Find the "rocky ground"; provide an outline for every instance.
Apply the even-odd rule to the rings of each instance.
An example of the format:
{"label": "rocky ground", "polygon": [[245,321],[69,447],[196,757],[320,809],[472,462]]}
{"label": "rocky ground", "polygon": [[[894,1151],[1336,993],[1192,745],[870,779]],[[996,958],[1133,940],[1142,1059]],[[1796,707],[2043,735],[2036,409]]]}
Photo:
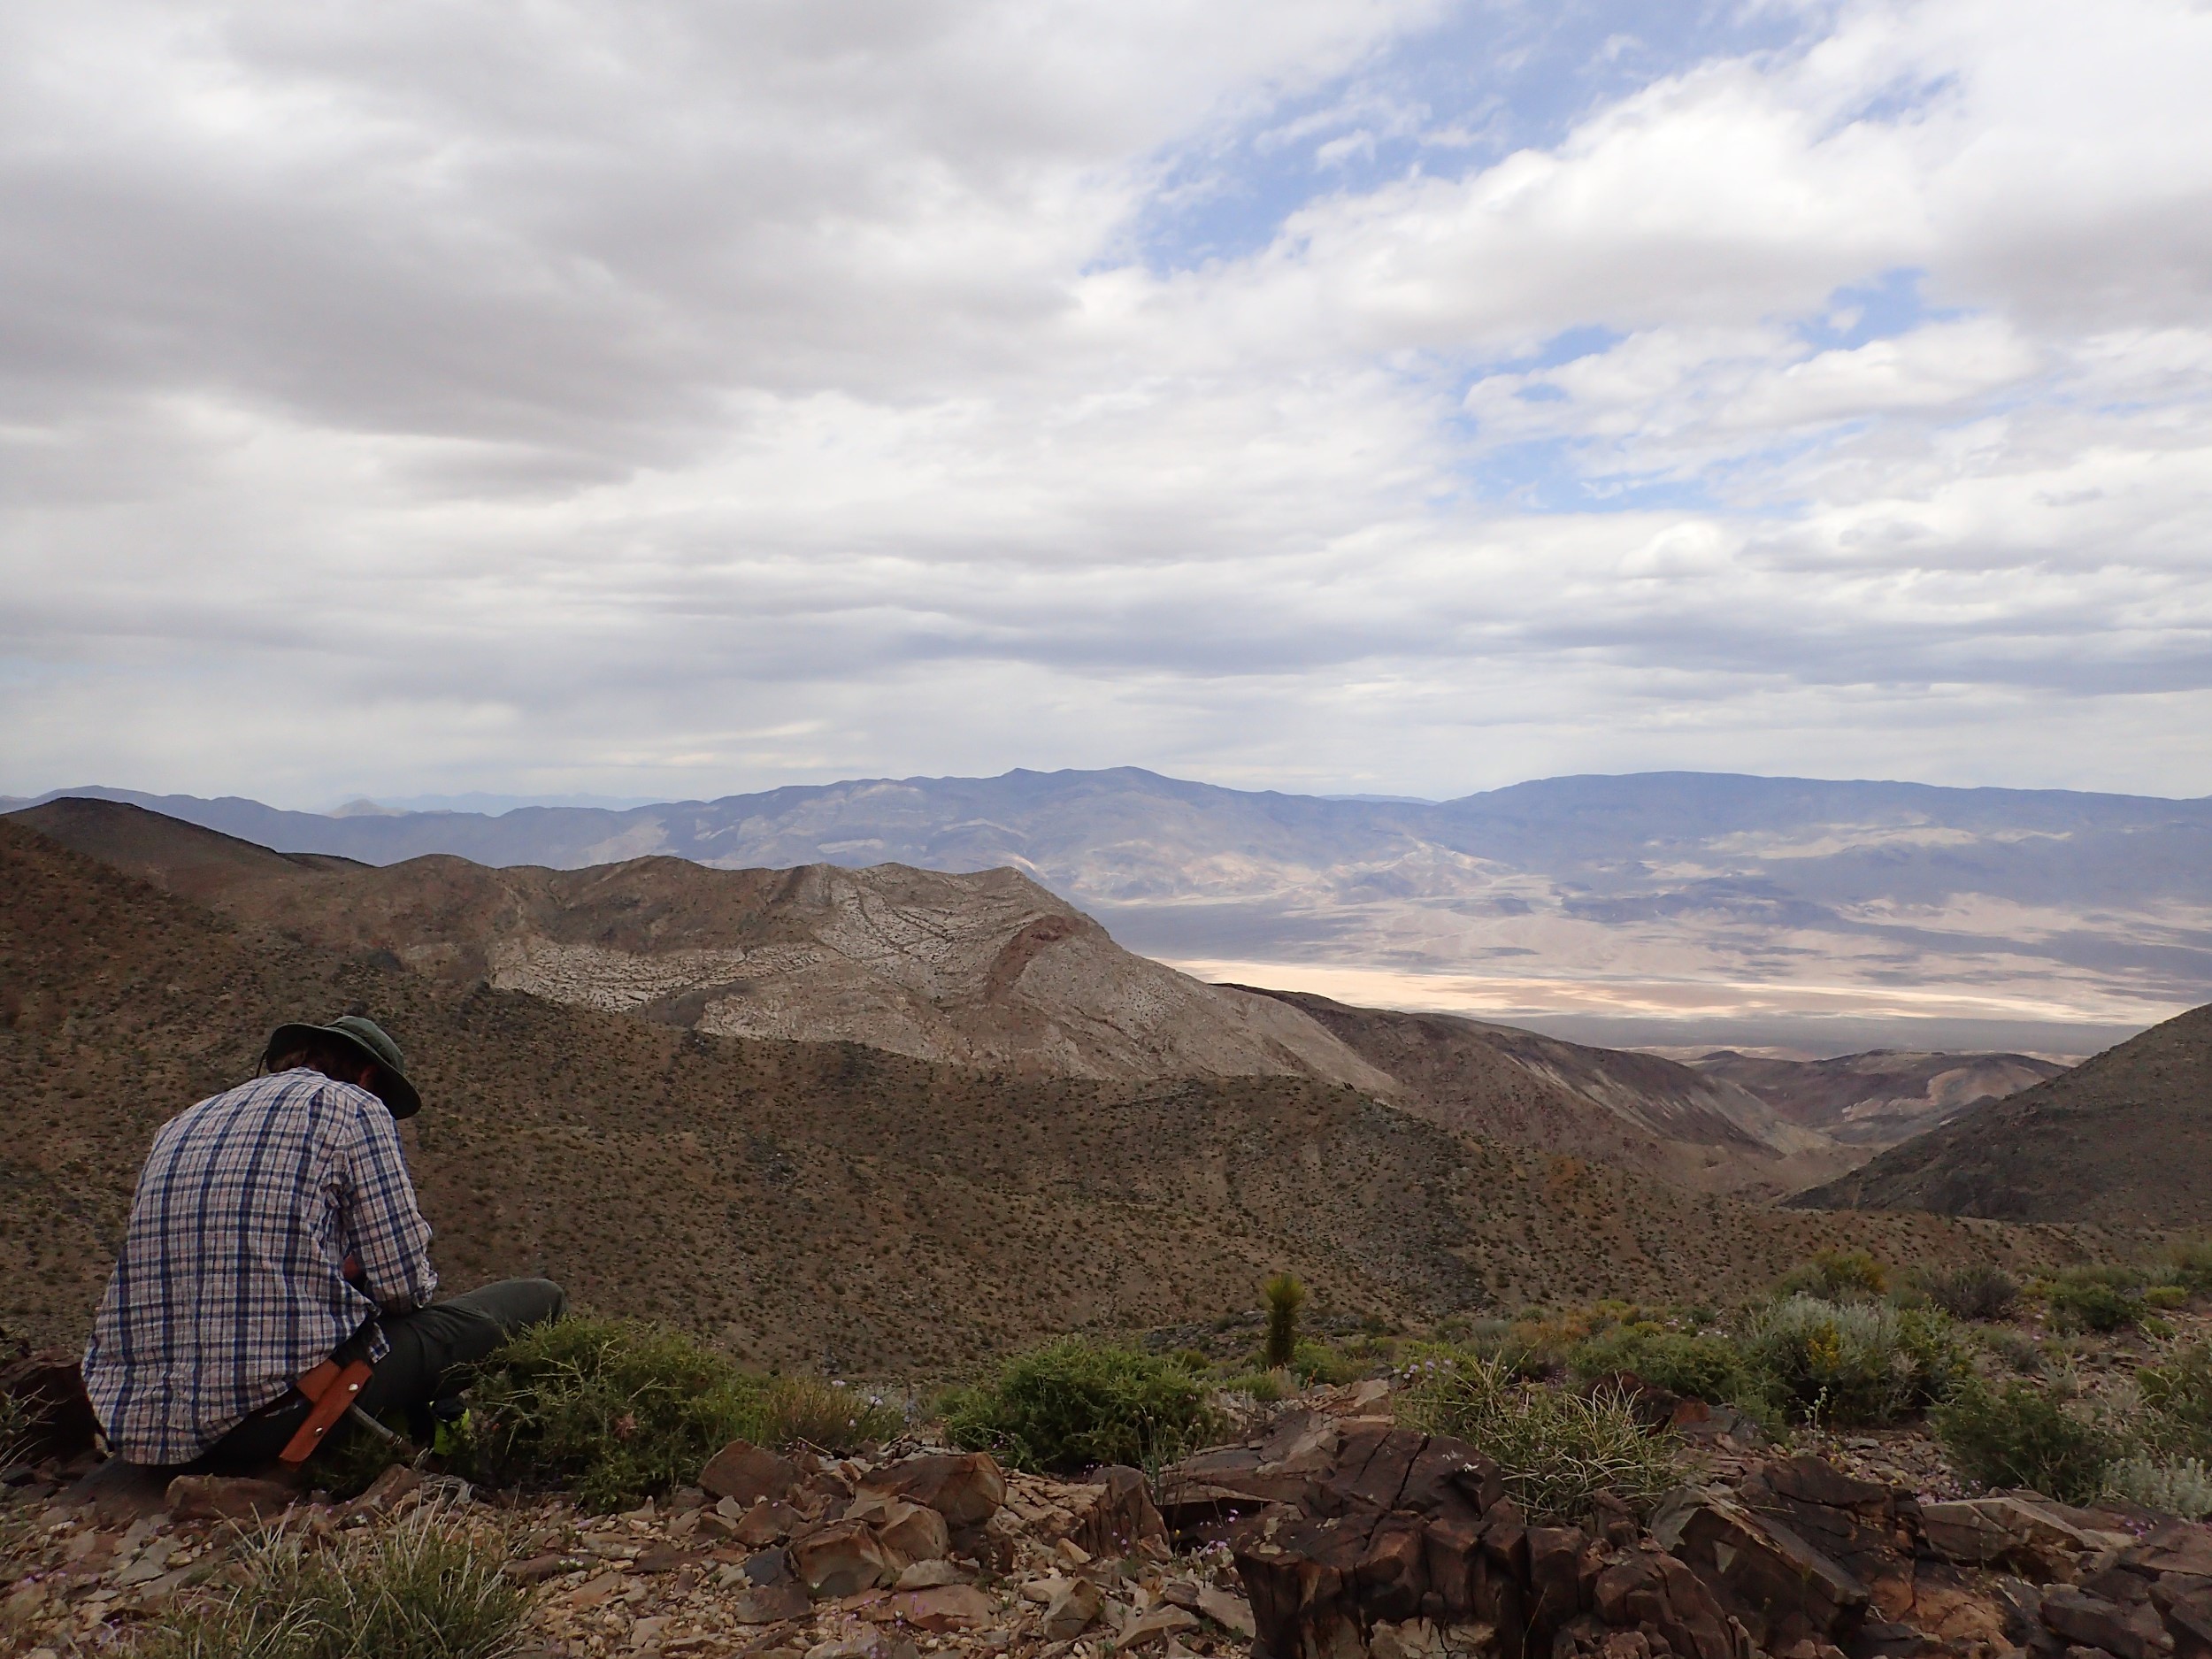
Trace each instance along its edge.
{"label": "rocky ground", "polygon": [[1601,1503],[1581,1526],[1529,1525],[1479,1449],[1394,1425],[1386,1384],[1312,1391],[1251,1421],[1244,1437],[1153,1475],[1112,1468],[1085,1480],[1048,1480],[916,1440],[846,1460],[732,1445],[668,1501],[614,1516],[584,1516],[564,1499],[511,1500],[396,1466],[351,1503],[250,1481],[119,1479],[114,1464],[66,1484],[19,1475],[0,1524],[0,1640],[35,1659],[111,1653],[242,1578],[246,1554],[275,1534],[319,1548],[434,1509],[438,1524],[472,1533],[532,1594],[522,1653],[586,1659],[918,1659],[926,1653],[1061,1659],[1257,1652],[1272,1659],[1753,1659],[1990,1658],[2027,1648],[2044,1659],[2212,1655],[2212,1529],[2135,1509],[2070,1509],[2025,1494],[1973,1494],[1916,1433],[1809,1435],[1786,1452],[1733,1414],[1688,1402],[1677,1419],[1688,1446],[1686,1483],[1646,1518]]}

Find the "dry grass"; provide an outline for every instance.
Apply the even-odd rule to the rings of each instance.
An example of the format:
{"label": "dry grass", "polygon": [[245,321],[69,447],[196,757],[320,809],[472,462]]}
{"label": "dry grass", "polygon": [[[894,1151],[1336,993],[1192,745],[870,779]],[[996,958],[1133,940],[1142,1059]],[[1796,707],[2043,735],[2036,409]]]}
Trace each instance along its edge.
{"label": "dry grass", "polygon": [[1602,1389],[1588,1397],[1522,1380],[1502,1363],[1470,1359],[1425,1368],[1400,1397],[1395,1413],[1400,1423],[1464,1440],[1497,1461],[1509,1494],[1532,1521],[1563,1524],[1586,1518],[1599,1493],[1609,1494],[1639,1510],[1647,1509],[1682,1479],[1678,1444],[1671,1435],[1647,1433],[1623,1395]]}
{"label": "dry grass", "polygon": [[145,1635],[134,1650],[134,1659],[500,1659],[517,1648],[528,1596],[501,1573],[503,1555],[491,1540],[477,1539],[444,1508],[428,1502],[392,1525],[356,1533],[328,1553],[311,1550],[298,1530],[263,1540],[246,1551],[246,1580],[216,1600]]}

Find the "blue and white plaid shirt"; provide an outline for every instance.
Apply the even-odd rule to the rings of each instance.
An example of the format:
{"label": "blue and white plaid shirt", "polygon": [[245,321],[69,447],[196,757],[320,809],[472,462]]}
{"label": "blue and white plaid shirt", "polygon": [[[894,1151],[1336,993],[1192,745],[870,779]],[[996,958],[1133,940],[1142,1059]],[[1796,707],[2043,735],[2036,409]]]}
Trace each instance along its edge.
{"label": "blue and white plaid shirt", "polygon": [[[371,1093],[303,1067],[255,1079],[184,1110],[160,1129],[139,1180],[122,1249],[98,1312],[82,1368],[88,1393],[114,1452],[137,1463],[172,1464],[194,1459],[257,1409],[273,1401],[378,1311],[427,1305],[438,1281],[426,1255],[430,1229],[419,1213],[393,1118]],[[359,1262],[359,1287],[343,1276],[349,1256]],[[380,1360],[389,1347],[380,1333],[368,1357]]]}

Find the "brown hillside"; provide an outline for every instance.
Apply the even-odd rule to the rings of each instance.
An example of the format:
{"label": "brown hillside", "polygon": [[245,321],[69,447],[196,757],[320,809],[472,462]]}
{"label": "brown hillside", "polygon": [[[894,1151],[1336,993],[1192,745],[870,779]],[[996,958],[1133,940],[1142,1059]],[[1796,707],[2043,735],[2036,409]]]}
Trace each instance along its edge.
{"label": "brown hillside", "polygon": [[2002,1053],[1939,1053],[1877,1050],[1811,1061],[1775,1058],[1721,1049],[1686,1061],[1705,1075],[1727,1080],[1756,1095],[1784,1118],[1852,1145],[1886,1148],[1944,1122],[1983,1101],[2008,1096],[2064,1072],[2065,1065],[2031,1056]]}
{"label": "brown hillside", "polygon": [[888,864],[858,871],[818,864],[783,870],[721,870],[665,856],[572,871],[484,866],[439,855],[380,868],[336,858],[283,855],[121,803],[63,798],[14,816],[50,838],[257,927],[346,950],[380,952],[458,988],[478,982],[724,1035],[858,1041],[913,1057],[1043,1074],[1128,1079],[1171,1076],[1301,1075],[1387,1094],[1392,1083],[1295,1010],[1267,999],[1211,987],[1120,949],[1098,924],[1010,869],[951,875]]}
{"label": "brown hillside", "polygon": [[522,1271],[552,1272],[591,1305],[701,1327],[758,1361],[895,1373],[946,1369],[1057,1330],[1200,1319],[1249,1306],[1261,1273],[1289,1265],[1334,1310],[1400,1317],[1569,1296],[1725,1297],[1758,1286],[1812,1250],[1860,1243],[1893,1260],[2070,1260],[2101,1235],[1914,1217],[1836,1217],[1749,1210],[1589,1164],[1466,1138],[1346,1089],[1294,1079],[1199,1079],[1160,1086],[990,1075],[843,1045],[723,1039],[482,987],[450,995],[372,956],[252,937],[234,924],[10,823],[0,822],[0,1094],[9,1118],[0,1149],[0,1324],[41,1340],[78,1340],[87,1325],[145,1144],[166,1115],[245,1073],[262,1035],[278,1018],[362,1002],[392,1025],[430,1103],[410,1128],[415,1169],[449,1286]]}
{"label": "brown hillside", "polygon": [[1803,1207],[1924,1211],[2005,1219],[2195,1227],[2212,1225],[2212,1005],[2178,1016],[2032,1089],[1971,1110],[1942,1126],[1893,1148],[1858,1170],[1790,1202]]}
{"label": "brown hillside", "polygon": [[1694,1188],[1777,1197],[1856,1161],[1822,1135],[1781,1118],[1763,1102],[1729,1082],[1657,1056],[1591,1048],[1458,1016],[1356,1008],[1312,994],[1265,991],[1306,1012],[1371,1064],[1398,1080],[1409,1109],[1455,1130],[1544,1150],[1594,1158]]}

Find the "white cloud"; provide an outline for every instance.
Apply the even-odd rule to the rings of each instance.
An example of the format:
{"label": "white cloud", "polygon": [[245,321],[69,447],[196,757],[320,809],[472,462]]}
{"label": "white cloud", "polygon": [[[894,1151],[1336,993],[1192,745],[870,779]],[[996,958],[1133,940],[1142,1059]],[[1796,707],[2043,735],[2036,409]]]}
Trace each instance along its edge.
{"label": "white cloud", "polygon": [[[1270,124],[1286,93],[1321,90],[1434,18],[1428,4],[620,7],[13,7],[0,81],[0,714],[11,733],[0,789],[89,780],[326,800],[348,788],[563,787],[686,794],[835,774],[1140,762],[1223,779],[1450,792],[1538,772],[1680,764],[2207,791],[2212,626],[2212,14],[2174,0],[1847,7],[1812,49],[1696,64],[1597,109],[1554,149],[1362,187],[1325,166],[1271,246],[1187,270],[1152,269],[1123,251],[1171,150],[1243,122],[1339,161],[1368,134],[1450,131],[1452,116],[1359,90]],[[1539,351],[1575,329],[1595,348],[1548,366]]]}

